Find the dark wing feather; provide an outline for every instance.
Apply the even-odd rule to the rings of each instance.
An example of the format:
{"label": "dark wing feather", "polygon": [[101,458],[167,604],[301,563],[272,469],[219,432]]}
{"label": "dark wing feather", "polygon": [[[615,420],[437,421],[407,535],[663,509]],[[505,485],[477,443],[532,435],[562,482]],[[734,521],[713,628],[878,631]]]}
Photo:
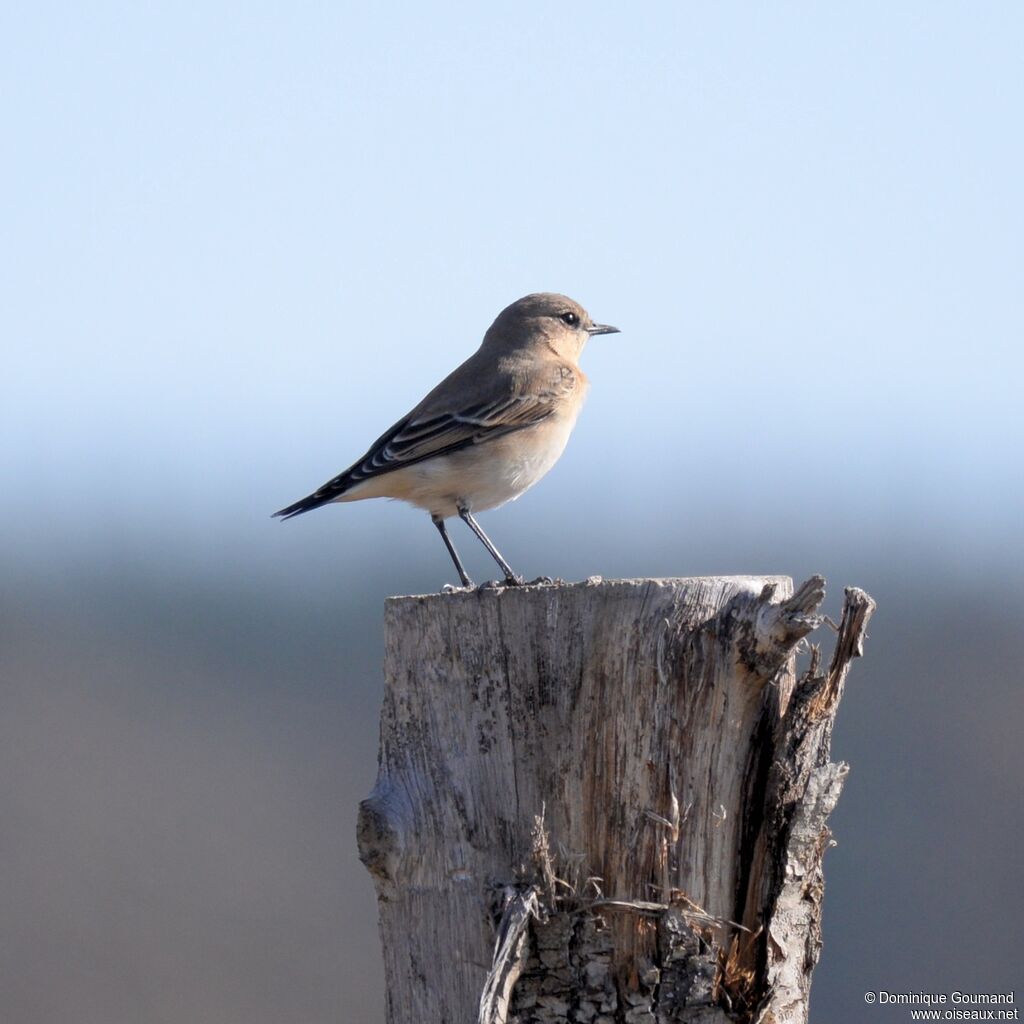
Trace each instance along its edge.
{"label": "dark wing feather", "polygon": [[[469,408],[457,414],[410,415],[396,424],[376,441],[360,460],[306,497],[275,513],[277,517],[290,518],[334,500],[362,481],[435,457],[448,454],[538,424],[554,412],[556,391],[539,394],[511,396]],[[558,383],[563,390],[572,384],[562,376]]]}

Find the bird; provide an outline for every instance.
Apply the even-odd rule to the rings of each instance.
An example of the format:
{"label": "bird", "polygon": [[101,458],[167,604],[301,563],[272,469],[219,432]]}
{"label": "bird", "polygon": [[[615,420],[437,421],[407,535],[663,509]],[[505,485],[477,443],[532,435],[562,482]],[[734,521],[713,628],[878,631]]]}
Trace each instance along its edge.
{"label": "bird", "polygon": [[580,304],[562,294],[544,292],[525,295],[502,310],[486,332],[479,349],[427,394],[420,403],[376,440],[361,458],[305,497],[272,514],[283,521],[328,504],[382,497],[404,501],[428,512],[443,541],[464,589],[474,587],[447,529],[445,520],[458,516],[467,524],[503,572],[505,586],[523,583],[477,522],[475,515],[513,501],[547,474],[563,453],[590,385],[578,362],[589,338],[619,332],[618,328],[595,322]]}

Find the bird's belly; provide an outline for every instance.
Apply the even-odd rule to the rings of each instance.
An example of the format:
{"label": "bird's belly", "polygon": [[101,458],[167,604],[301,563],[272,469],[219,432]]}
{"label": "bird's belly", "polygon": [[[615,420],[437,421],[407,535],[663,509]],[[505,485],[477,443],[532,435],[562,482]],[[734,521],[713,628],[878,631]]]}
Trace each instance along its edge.
{"label": "bird's belly", "polygon": [[379,496],[403,500],[443,518],[457,515],[459,503],[465,503],[473,512],[492,509],[518,497],[547,473],[563,453],[575,421],[575,416],[557,418],[485,443],[388,473],[359,485],[339,500],[353,500]]}
{"label": "bird's belly", "polygon": [[477,457],[469,474],[464,473],[464,496],[472,510],[480,511],[495,508],[517,498],[547,474],[564,452],[572,427],[572,423],[564,424],[544,424],[531,429],[542,433],[531,438],[526,431],[493,441],[494,452],[488,451],[493,445],[482,445],[479,449],[467,453]]}

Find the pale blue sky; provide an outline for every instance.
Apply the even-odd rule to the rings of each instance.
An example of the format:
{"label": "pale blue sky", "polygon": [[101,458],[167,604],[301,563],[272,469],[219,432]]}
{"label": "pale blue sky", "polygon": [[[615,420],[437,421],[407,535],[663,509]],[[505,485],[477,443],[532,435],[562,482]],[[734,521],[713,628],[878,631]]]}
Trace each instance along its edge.
{"label": "pale blue sky", "polygon": [[237,547],[247,558],[270,542],[314,552],[346,526],[358,543],[407,543],[418,556],[437,539],[406,512],[335,508],[269,536],[266,514],[338,471],[472,349],[499,308],[528,290],[563,290],[624,331],[589,347],[590,401],[562,466],[534,493],[496,518],[496,532],[542,530],[579,495],[587,499],[585,533],[598,538],[627,521],[649,537],[680,529],[697,539],[812,534],[829,522],[923,549],[999,558],[1022,510],[1020,380],[1024,327],[1021,100],[1023,15],[1018,4],[842,5],[290,5],[24,5],[6,14],[0,44],[3,133],[0,300],[5,356],[0,467],[8,484],[0,518],[5,535],[27,545]]}

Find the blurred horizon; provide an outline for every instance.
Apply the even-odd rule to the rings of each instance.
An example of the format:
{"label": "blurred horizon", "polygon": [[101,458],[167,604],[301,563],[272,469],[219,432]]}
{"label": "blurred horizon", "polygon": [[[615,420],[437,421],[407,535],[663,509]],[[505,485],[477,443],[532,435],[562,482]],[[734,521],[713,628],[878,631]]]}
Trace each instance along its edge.
{"label": "blurred horizon", "polygon": [[[480,521],[518,572],[532,576],[825,575],[834,617],[845,585],[863,586],[879,603],[864,658],[853,667],[832,750],[853,767],[832,823],[839,845],[827,855],[823,957],[812,988],[812,1020],[862,1024],[865,989],[1004,990],[1020,983],[1018,850],[1024,835],[1021,614],[1024,574],[1022,191],[1024,8],[911,3],[808,10],[662,4],[407,8],[216,3],[199,7],[49,4],[10,9],[1,34],[0,323],[5,358],[0,407],[0,795],[1,1019],[24,1024],[383,1022],[383,986],[371,883],[355,856],[355,807],[373,786],[381,679],[381,607],[387,595],[437,591],[454,573],[427,516],[385,501],[329,507],[283,525],[269,515],[340,471],[471,352],[502,307],[531,290],[564,291],[623,334],[593,339],[581,359],[592,390],[564,458],[534,490]],[[458,522],[451,531],[476,580],[495,575],[481,548]],[[905,1010],[874,1006],[877,1024],[904,1019]]]}

